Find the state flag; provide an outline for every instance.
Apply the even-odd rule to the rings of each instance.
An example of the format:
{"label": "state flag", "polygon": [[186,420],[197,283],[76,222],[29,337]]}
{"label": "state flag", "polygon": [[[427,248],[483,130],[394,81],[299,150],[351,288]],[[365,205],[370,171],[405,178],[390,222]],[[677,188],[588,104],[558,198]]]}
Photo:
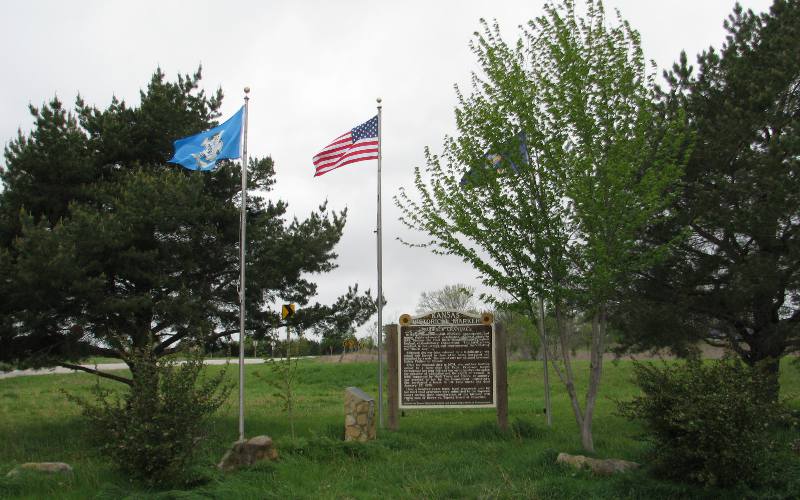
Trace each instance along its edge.
{"label": "state flag", "polygon": [[244,106],[239,111],[224,123],[209,130],[174,141],[175,153],[169,162],[179,164],[188,169],[206,171],[211,170],[216,166],[216,162],[223,159],[233,159],[241,157],[242,120],[244,111]]}

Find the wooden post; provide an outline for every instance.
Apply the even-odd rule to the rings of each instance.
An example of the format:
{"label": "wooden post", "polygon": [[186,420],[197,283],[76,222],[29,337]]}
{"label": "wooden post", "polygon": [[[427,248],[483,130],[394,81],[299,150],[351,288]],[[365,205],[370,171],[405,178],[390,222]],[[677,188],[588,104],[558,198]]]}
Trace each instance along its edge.
{"label": "wooden post", "polygon": [[388,429],[394,431],[398,430],[399,425],[398,374],[398,324],[386,325],[387,340],[386,347],[388,374],[387,380],[388,382]]}
{"label": "wooden post", "polygon": [[497,402],[496,406],[498,427],[503,431],[508,431],[508,390],[507,367],[505,332],[502,323],[495,323],[494,333],[495,351],[495,357]]}

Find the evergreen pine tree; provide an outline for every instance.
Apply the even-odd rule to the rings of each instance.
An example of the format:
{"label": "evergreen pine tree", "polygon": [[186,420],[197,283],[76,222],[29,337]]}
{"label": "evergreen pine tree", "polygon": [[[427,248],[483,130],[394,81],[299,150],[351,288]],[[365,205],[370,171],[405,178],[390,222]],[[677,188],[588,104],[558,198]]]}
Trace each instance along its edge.
{"label": "evergreen pine tree", "polygon": [[[115,98],[106,109],[90,107],[78,97],[75,114],[68,112],[57,99],[39,109],[32,108],[36,126],[29,136],[21,134],[5,148],[6,167],[0,174],[4,189],[0,195],[0,360],[18,365],[73,365],[87,355],[116,356],[130,363],[134,350],[145,349],[160,357],[174,351],[184,341],[207,343],[238,332],[239,226],[241,180],[239,162],[222,161],[214,172],[194,172],[166,162],[172,155],[172,140],[215,126],[222,100],[221,90],[209,96],[199,88],[200,71],[168,83],[159,69],[141,93],[139,106],[132,107]],[[306,276],[331,271],[335,266],[334,246],[340,240],[347,211],[331,212],[323,204],[305,220],[286,218],[287,205],[268,196],[275,181],[272,158],[250,158],[247,215],[247,331],[267,331],[279,324],[276,304],[284,301],[307,305],[317,288]],[[376,308],[372,298],[351,288],[334,306],[311,305],[298,318],[298,325],[308,329],[330,315],[345,315],[363,323]],[[103,376],[130,383],[111,373]]]}

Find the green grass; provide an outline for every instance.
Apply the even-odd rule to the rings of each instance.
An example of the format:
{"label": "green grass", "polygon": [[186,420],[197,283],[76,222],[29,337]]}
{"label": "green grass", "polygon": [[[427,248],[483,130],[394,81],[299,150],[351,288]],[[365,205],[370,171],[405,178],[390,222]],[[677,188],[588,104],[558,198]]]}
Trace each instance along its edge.
{"label": "green grass", "polygon": [[[381,431],[378,440],[367,444],[342,443],[340,439],[343,432],[343,389],[353,385],[377,396],[375,363],[327,364],[308,360],[300,362],[296,426],[298,439],[290,439],[289,425],[266,379],[273,375],[267,365],[249,365],[246,374],[246,435],[269,434],[276,442],[282,459],[230,474],[221,474],[212,467],[238,435],[236,390],[212,423],[211,433],[202,451],[200,475],[207,482],[181,491],[153,490],[127,480],[86,442],[91,431],[60,391],[87,395],[95,383],[114,388],[115,384],[82,374],[11,378],[0,381],[0,498],[441,498],[707,498],[761,496],[782,497],[790,494],[784,491],[723,491],[654,480],[643,470],[613,477],[594,477],[590,473],[563,468],[553,463],[558,452],[583,453],[567,397],[557,379],[553,383],[553,428],[545,426],[541,363],[517,362],[509,365],[511,433],[498,432],[493,410],[449,410],[407,411],[398,432]],[[594,424],[596,456],[642,461],[647,448],[637,437],[641,429],[615,414],[615,399],[627,399],[635,393],[630,362],[607,363]],[[75,468],[70,476],[4,478],[6,472],[18,464],[30,461],[66,461]],[[783,393],[797,409],[800,390],[800,369],[785,362],[781,377]],[[585,376],[587,364],[578,362],[577,371]],[[232,382],[236,380],[235,366],[226,374]],[[784,437],[796,440],[797,430]],[[222,367],[207,367],[212,373]]]}

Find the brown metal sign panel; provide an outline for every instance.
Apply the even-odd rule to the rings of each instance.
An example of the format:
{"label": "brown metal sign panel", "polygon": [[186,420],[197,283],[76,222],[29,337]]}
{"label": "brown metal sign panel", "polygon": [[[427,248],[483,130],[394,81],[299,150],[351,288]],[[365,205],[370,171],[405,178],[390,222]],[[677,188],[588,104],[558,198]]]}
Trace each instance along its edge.
{"label": "brown metal sign panel", "polygon": [[404,315],[400,318],[398,340],[398,377],[399,407],[403,409],[452,408],[491,408],[496,406],[496,388],[494,327],[492,314],[475,315],[454,311],[438,311],[415,317]]}

